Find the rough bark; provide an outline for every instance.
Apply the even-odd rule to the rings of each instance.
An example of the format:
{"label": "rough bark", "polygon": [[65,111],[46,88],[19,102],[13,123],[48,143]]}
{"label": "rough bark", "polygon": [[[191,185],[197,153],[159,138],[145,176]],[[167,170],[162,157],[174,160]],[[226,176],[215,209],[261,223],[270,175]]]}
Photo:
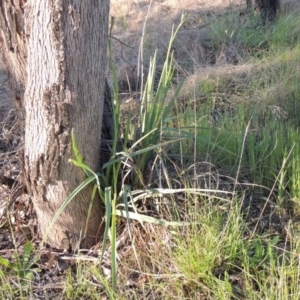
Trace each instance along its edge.
{"label": "rough bark", "polygon": [[253,9],[258,9],[263,20],[273,20],[276,16],[277,13],[279,9],[279,0],[246,0],[248,10]]}
{"label": "rough bark", "polygon": [[264,20],[273,20],[276,16],[277,12],[279,8],[279,0],[257,0],[256,2],[262,18]]}
{"label": "rough bark", "polygon": [[[94,170],[99,168],[102,118],[109,7],[109,0],[51,0],[47,1],[35,0],[1,0],[0,5],[1,45],[8,68],[13,94],[25,121],[25,138],[24,163],[27,188],[30,192],[37,214],[41,233],[44,238],[53,217],[70,192],[85,179],[85,174],[67,161],[72,155],[70,143],[70,132],[73,127],[77,143],[86,163]],[[58,248],[72,246],[72,239],[84,234],[91,191],[91,185],[73,199],[60,216],[46,238],[46,242]],[[88,247],[97,241],[103,211],[99,199],[95,199],[89,221],[84,245]]]}

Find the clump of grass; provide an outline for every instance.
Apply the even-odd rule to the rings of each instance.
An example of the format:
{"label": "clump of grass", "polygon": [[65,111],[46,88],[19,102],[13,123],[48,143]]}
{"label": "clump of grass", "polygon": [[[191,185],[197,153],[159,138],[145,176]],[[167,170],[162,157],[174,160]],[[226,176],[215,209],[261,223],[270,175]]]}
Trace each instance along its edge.
{"label": "clump of grass", "polygon": [[[239,264],[241,255],[244,248],[243,232],[245,225],[240,215],[238,202],[233,201],[231,205],[218,205],[209,207],[207,204],[204,208],[196,209],[195,215],[199,221],[200,225],[191,227],[184,229],[184,234],[180,234],[176,240],[176,247],[173,253],[173,258],[184,279],[185,285],[188,292],[188,296],[193,299],[199,298],[202,293],[209,298],[228,299],[234,295],[233,287],[229,279],[229,274],[236,273],[235,266]],[[227,213],[223,212],[225,207],[228,209]]]}
{"label": "clump of grass", "polygon": [[259,17],[252,14],[245,16],[240,16],[238,12],[230,12],[218,18],[210,25],[210,29],[211,37],[215,50],[217,51],[222,49],[223,45],[231,45],[231,47],[238,49],[242,56],[244,56],[249,53],[253,53],[255,54],[259,53],[267,47],[267,27],[263,26],[260,21]]}
{"label": "clump of grass", "polygon": [[263,58],[271,52],[277,51],[291,49],[299,44],[299,34],[300,28],[298,20],[299,11],[297,10],[285,15],[280,15],[274,22],[263,24],[262,23],[259,17],[252,14],[242,16],[237,12],[230,13],[223,15],[211,24],[211,37],[216,50],[221,50],[224,44],[226,45],[230,45],[240,50],[241,55],[247,60],[248,53],[257,58]]}
{"label": "clump of grass", "polygon": [[300,40],[300,27],[298,19],[299,13],[299,9],[284,15],[280,15],[277,20],[273,27],[272,32],[270,36],[270,44],[272,50],[281,49],[288,50],[286,49],[291,49],[298,45]]}
{"label": "clump of grass", "polygon": [[[298,130],[284,120],[280,121],[271,109],[267,108],[265,112],[256,113],[251,115],[246,105],[239,105],[234,112],[225,112],[221,113],[217,116],[218,120],[214,122],[213,110],[209,110],[209,104],[197,114],[191,110],[186,109],[184,117],[180,118],[181,134],[185,139],[180,142],[181,148],[186,157],[193,157],[196,148],[197,160],[209,159],[210,162],[218,166],[231,176],[235,176],[238,170],[240,178],[247,177],[251,182],[261,186],[271,188],[280,172],[281,182],[277,181],[276,190],[280,186],[286,191],[290,191],[292,195],[298,191],[293,186],[297,180],[297,161],[296,157],[299,152],[299,139]],[[291,174],[295,173],[296,178],[292,179]],[[194,146],[192,141],[194,137],[196,140]],[[246,130],[249,123],[250,129]],[[174,147],[173,152],[178,152]],[[191,126],[185,126],[188,124],[194,124]],[[287,155],[291,150],[291,155]],[[283,167],[284,160],[286,162]]]}
{"label": "clump of grass", "polygon": [[[299,106],[299,81],[297,67],[299,63],[299,25],[293,12],[287,16],[281,16],[275,23],[259,24],[254,16],[242,17],[234,13],[223,15],[212,24],[212,38],[220,49],[224,43],[231,43],[245,47],[258,47],[258,44],[250,46],[244,38],[249,36],[248,30],[254,29],[253,33],[258,39],[267,41],[267,50],[260,56],[259,61],[245,57],[253,66],[247,69],[247,73],[241,81],[239,72],[235,75],[217,74],[206,78],[201,76],[201,81],[195,90],[196,96],[194,103],[201,102],[195,107],[200,110],[195,114],[193,104],[179,108],[178,124],[187,139],[180,144],[186,157],[194,155],[191,139],[196,138],[197,159],[208,157],[210,162],[223,168],[233,176],[238,169],[241,177],[245,176],[252,182],[272,189],[275,180],[276,184],[275,190],[287,191],[293,195],[297,189],[293,188],[293,184],[297,179],[290,179],[291,170],[296,170],[292,165],[292,160],[295,164],[294,153],[298,153],[298,142],[297,133],[300,119],[296,116]],[[287,28],[292,29],[285,35]],[[282,48],[278,47],[283,39]],[[250,125],[248,133],[245,129]],[[287,157],[292,148],[291,156]],[[285,48],[286,42],[290,45]]]}
{"label": "clump of grass", "polygon": [[[209,299],[258,299],[274,297],[285,299],[299,290],[298,281],[299,277],[298,264],[299,243],[292,244],[290,249],[286,249],[288,241],[281,241],[281,235],[256,235],[252,237],[244,233],[249,229],[243,218],[240,208],[241,199],[237,198],[230,205],[198,207],[196,214],[200,225],[186,228],[175,239],[176,248],[173,252],[173,259],[182,278],[177,287],[182,293],[182,298],[196,299],[203,295]],[[291,227],[288,231],[292,232]]]}

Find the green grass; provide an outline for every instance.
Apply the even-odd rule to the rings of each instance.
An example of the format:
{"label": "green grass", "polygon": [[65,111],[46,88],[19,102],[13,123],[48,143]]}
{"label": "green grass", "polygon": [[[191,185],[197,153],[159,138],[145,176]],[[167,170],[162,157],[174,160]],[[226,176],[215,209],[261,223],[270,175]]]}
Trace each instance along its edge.
{"label": "green grass", "polygon": [[[211,38],[217,54],[224,44],[234,46],[242,57],[241,73],[215,73],[199,78],[195,85],[181,93],[174,79],[175,67],[171,49],[173,34],[159,84],[154,84],[156,56],[152,59],[148,77],[142,90],[141,106],[136,116],[124,111],[119,98],[117,79],[114,70],[114,127],[123,129],[119,133],[129,145],[118,151],[117,144],[119,136],[115,137],[111,159],[96,174],[84,164],[73,134],[72,139],[75,158],[72,162],[85,171],[88,177],[78,188],[93,181],[106,210],[106,231],[100,251],[101,260],[86,263],[83,256],[64,270],[59,288],[63,299],[98,299],[105,296],[112,299],[141,299],[152,293],[156,299],[298,299],[300,291],[299,245],[300,185],[300,137],[299,132],[300,90],[300,63],[299,24],[296,14],[281,15],[273,24],[261,25],[257,16],[241,17],[235,11],[214,19],[210,26]],[[34,287],[27,277],[40,272],[35,264],[36,253],[27,245],[14,262],[1,257],[0,263],[6,267],[0,270],[0,292],[7,298],[27,299]],[[135,273],[140,281],[132,283],[131,278]],[[75,190],[66,201],[65,207],[74,195]],[[16,284],[10,285],[12,279]]]}

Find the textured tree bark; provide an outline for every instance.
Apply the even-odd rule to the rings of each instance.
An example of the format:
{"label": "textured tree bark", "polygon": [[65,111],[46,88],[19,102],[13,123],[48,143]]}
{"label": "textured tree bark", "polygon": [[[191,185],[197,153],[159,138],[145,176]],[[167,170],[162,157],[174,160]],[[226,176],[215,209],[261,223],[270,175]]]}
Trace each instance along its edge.
{"label": "textured tree bark", "polygon": [[257,0],[257,5],[260,12],[261,16],[263,20],[273,20],[276,16],[277,12],[279,8],[279,0]]}
{"label": "textured tree bark", "polygon": [[273,20],[276,16],[277,13],[279,9],[279,0],[246,0],[247,8],[248,10],[257,8],[259,11],[262,19],[265,20]]}
{"label": "textured tree bark", "polygon": [[[53,217],[70,192],[85,179],[85,174],[67,161],[72,155],[70,140],[70,132],[73,127],[77,143],[86,163],[94,170],[99,169],[101,131],[108,28],[109,0],[47,0],[1,0],[0,5],[0,43],[8,69],[13,93],[18,107],[23,113],[25,132],[24,166],[27,183],[37,214],[41,233],[44,238]],[[88,228],[84,246],[90,247],[98,239],[103,210],[98,198],[94,202],[91,214],[87,223],[87,213],[90,201],[91,185],[73,199],[60,216],[46,238],[46,242],[57,248],[65,248],[73,243],[69,240],[83,233],[88,222]]]}

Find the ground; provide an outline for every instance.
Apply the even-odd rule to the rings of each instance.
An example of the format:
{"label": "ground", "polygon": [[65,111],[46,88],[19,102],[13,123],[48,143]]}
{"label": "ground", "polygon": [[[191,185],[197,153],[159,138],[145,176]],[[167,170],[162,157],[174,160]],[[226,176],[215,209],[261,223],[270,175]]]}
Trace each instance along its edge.
{"label": "ground", "polygon": [[[124,114],[128,114],[128,110],[139,110],[141,94],[140,88],[149,70],[150,60],[157,49],[156,85],[163,68],[164,58],[167,52],[173,25],[178,25],[184,13],[186,19],[176,38],[172,47],[175,60],[175,75],[172,83],[176,86],[184,80],[178,99],[187,113],[191,104],[194,110],[201,110],[203,103],[215,101],[215,105],[207,123],[217,130],[219,120],[224,114],[233,115],[238,104],[244,101],[262,108],[260,94],[240,94],[239,89],[245,88],[255,72],[259,72],[259,63],[246,62],[245,57],[250,51],[255,51],[259,57],[267,48],[255,49],[227,39],[220,47],[216,47],[211,31],[215,28],[212,24],[222,16],[233,13],[241,19],[246,29],[250,20],[246,12],[246,1],[172,0],[161,1],[111,0],[111,31],[112,55],[116,70],[120,91],[121,107]],[[9,87],[4,65],[0,59],[0,184],[0,214],[3,225],[0,229],[0,256],[10,259],[15,248],[24,253],[25,240],[30,240],[37,248],[41,246],[33,207],[23,187],[22,193],[16,193],[22,182],[22,171],[19,160],[22,153],[23,138],[19,129],[17,114],[13,107],[9,91]],[[289,209],[282,209],[276,204],[278,193],[273,191],[271,185],[266,193],[259,191],[248,180],[248,173],[235,178],[223,167],[204,160],[195,162],[192,167],[172,166],[173,160],[167,168],[173,183],[181,187],[175,175],[182,174],[192,182],[196,182],[202,188],[216,189],[223,201],[219,208],[230,216],[233,210],[231,194],[242,196],[239,212],[247,226],[243,235],[250,239],[257,233],[270,237],[279,236],[279,241],[276,245],[280,251],[289,250],[289,240],[291,215]],[[170,299],[159,288],[151,288],[154,281],[157,285],[164,281],[159,260],[152,257],[162,249],[174,250],[178,234],[156,225],[142,225],[138,222],[132,222],[129,231],[125,223],[119,222],[118,227],[119,236],[118,243],[119,254],[122,258],[119,291],[127,299]],[[36,286],[46,286],[51,292],[51,298],[63,291],[65,278],[74,276],[76,257],[68,253],[51,252],[47,247],[40,247],[38,260],[33,265],[43,271],[34,277]],[[229,275],[222,264],[215,263],[213,274],[219,280],[224,280],[227,275],[237,298],[241,289],[246,289],[238,267],[230,269]],[[185,299],[219,299],[210,296],[205,287],[193,298],[190,289],[195,289],[191,280],[184,277],[176,267],[175,263],[164,258],[164,263],[185,282],[183,292]],[[209,99],[198,92],[199,88],[210,89],[209,81],[220,77],[220,86],[225,82],[226,90],[221,90],[214,94],[215,99]],[[81,261],[97,261],[100,253],[100,244],[81,255]],[[110,273],[110,252],[108,248],[102,268],[104,274]],[[160,218],[160,214],[143,202],[140,206],[152,216]],[[34,299],[42,299],[46,295],[44,289],[35,288]],[[285,112],[273,104],[273,113],[279,119],[284,117]],[[147,266],[148,273],[133,271],[141,268],[134,254]],[[184,221],[190,217],[186,209],[182,208],[179,212],[180,218]],[[107,75],[109,85],[113,86],[112,68],[108,66]],[[131,235],[135,236],[135,250],[138,254],[132,252]],[[183,197],[180,193],[175,198],[176,204],[181,203]],[[224,29],[223,33],[226,38],[235,34]],[[10,216],[6,217],[5,210],[10,201]],[[168,286],[171,291],[174,278],[170,277]],[[203,205],[203,199],[200,197],[194,205]],[[230,221],[215,230],[225,230]],[[164,197],[163,202],[173,201],[172,197]],[[253,243],[254,252],[261,247]],[[99,282],[94,276],[92,281],[96,286]],[[209,206],[217,201],[209,199]],[[204,227],[196,227],[201,232]],[[180,233],[185,237],[185,229]],[[187,234],[186,242],[189,246],[189,240]],[[171,98],[172,90],[167,97]],[[151,282],[150,286],[142,285]],[[262,25],[258,22],[257,28]]]}

